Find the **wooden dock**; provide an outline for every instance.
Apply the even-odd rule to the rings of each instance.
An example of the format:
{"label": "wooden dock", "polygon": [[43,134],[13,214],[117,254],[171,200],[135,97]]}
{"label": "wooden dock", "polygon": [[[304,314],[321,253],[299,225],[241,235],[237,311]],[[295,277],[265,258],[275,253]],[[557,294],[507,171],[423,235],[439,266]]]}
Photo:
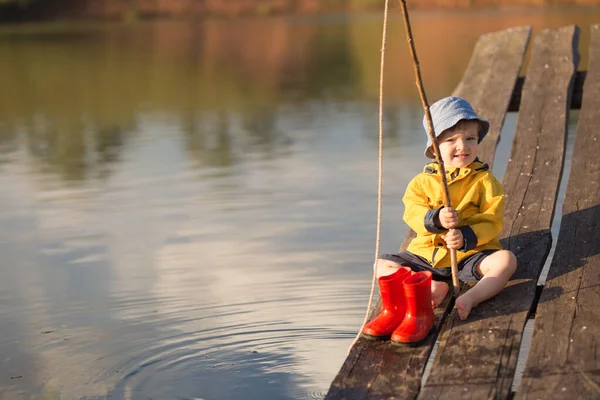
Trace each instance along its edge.
{"label": "wooden dock", "polygon": [[[502,182],[506,195],[506,205],[502,245],[517,255],[519,269],[502,293],[474,309],[466,322],[460,320],[449,297],[436,311],[436,333],[417,348],[401,347],[361,338],[352,349],[331,385],[326,399],[523,399],[600,399],[600,55],[600,25],[591,26],[588,72],[576,72],[579,61],[578,47],[580,31],[575,25],[541,32],[534,37],[526,77],[518,77],[532,33],[530,27],[518,27],[482,36],[477,43],[463,79],[452,94],[469,99],[481,117],[490,121],[490,132],[480,146],[479,158],[491,166],[506,112],[518,111],[517,121],[510,158]],[[576,136],[558,241],[545,287],[537,287],[538,279],[552,245],[551,228],[565,156],[568,116],[571,109],[580,109]],[[511,391],[526,321],[535,317],[531,348],[521,382],[516,392]],[[437,340],[438,348],[427,379],[422,383],[426,365]],[[413,236],[409,233],[400,249],[405,248]],[[378,315],[379,304],[371,315]]]}

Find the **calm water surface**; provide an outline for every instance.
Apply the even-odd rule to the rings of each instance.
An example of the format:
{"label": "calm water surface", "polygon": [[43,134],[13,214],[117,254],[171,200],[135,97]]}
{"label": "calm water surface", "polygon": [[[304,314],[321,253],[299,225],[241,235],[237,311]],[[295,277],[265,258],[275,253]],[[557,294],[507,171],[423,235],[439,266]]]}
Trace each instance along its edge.
{"label": "calm water surface", "polygon": [[[8,399],[154,398],[159,399],[294,399],[323,398],[364,318],[369,292],[374,248],[377,187],[377,116],[381,19],[380,15],[231,21],[142,23],[131,25],[27,26],[0,30],[0,397]],[[395,251],[405,234],[400,198],[407,182],[424,165],[420,103],[399,17],[394,17],[390,27],[386,80],[383,251]],[[537,30],[576,23],[583,28],[582,42],[587,46],[588,24],[600,21],[600,12],[559,10],[555,12],[414,14],[413,28],[430,100],[448,95],[460,79],[478,34],[529,23]],[[509,140],[501,145],[495,171],[501,177],[508,155]]]}

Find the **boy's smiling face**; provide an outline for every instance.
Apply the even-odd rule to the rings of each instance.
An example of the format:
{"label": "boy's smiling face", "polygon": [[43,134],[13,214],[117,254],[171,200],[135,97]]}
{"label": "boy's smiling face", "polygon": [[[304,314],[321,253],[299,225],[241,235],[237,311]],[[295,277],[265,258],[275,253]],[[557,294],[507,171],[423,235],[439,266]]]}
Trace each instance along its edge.
{"label": "boy's smiling face", "polygon": [[445,131],[437,137],[441,157],[445,165],[458,168],[465,167],[472,163],[477,156],[479,132],[480,127],[478,121],[470,120],[462,120],[452,128]]}

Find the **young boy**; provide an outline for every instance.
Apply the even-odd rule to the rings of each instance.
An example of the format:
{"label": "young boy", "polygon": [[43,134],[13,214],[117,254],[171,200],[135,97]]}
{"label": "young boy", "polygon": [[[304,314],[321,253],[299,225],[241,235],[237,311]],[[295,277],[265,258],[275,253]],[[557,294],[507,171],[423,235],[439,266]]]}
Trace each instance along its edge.
{"label": "young boy", "polygon": [[[413,271],[431,271],[433,275],[432,290],[432,304],[437,307],[443,300],[449,289],[448,282],[452,280],[450,265],[450,249],[457,249],[459,280],[477,282],[475,286],[457,298],[455,304],[461,319],[466,319],[474,307],[499,293],[516,270],[517,262],[514,254],[501,248],[498,237],[502,230],[504,210],[504,195],[501,185],[489,170],[488,166],[477,159],[478,144],[488,132],[489,122],[479,118],[469,103],[462,98],[450,97],[440,100],[429,107],[441,155],[445,167],[452,207],[443,207],[443,186],[437,162],[430,163],[408,185],[403,201],[405,205],[404,220],[417,234],[406,250],[398,254],[383,254],[378,261],[378,278],[393,274],[403,265],[409,266]],[[426,158],[434,159],[433,148],[429,139],[425,153]],[[427,132],[427,122],[425,117],[423,123]]]}

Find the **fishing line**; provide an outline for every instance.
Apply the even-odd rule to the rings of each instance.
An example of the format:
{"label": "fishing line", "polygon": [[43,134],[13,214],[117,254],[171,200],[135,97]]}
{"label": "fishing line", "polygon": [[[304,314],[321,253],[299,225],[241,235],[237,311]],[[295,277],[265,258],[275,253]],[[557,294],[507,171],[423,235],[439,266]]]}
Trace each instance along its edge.
{"label": "fishing line", "polygon": [[383,89],[386,39],[387,39],[388,0],[385,1],[381,51],[380,72],[379,101],[379,132],[378,187],[377,214],[376,240],[375,251],[375,258],[373,266],[373,273],[368,305],[365,316],[361,327],[353,341],[348,349],[348,353],[358,340],[363,329],[368,320],[369,314],[372,304],[374,290],[377,277],[378,258],[380,249],[381,216],[382,212],[382,182],[383,160]]}

